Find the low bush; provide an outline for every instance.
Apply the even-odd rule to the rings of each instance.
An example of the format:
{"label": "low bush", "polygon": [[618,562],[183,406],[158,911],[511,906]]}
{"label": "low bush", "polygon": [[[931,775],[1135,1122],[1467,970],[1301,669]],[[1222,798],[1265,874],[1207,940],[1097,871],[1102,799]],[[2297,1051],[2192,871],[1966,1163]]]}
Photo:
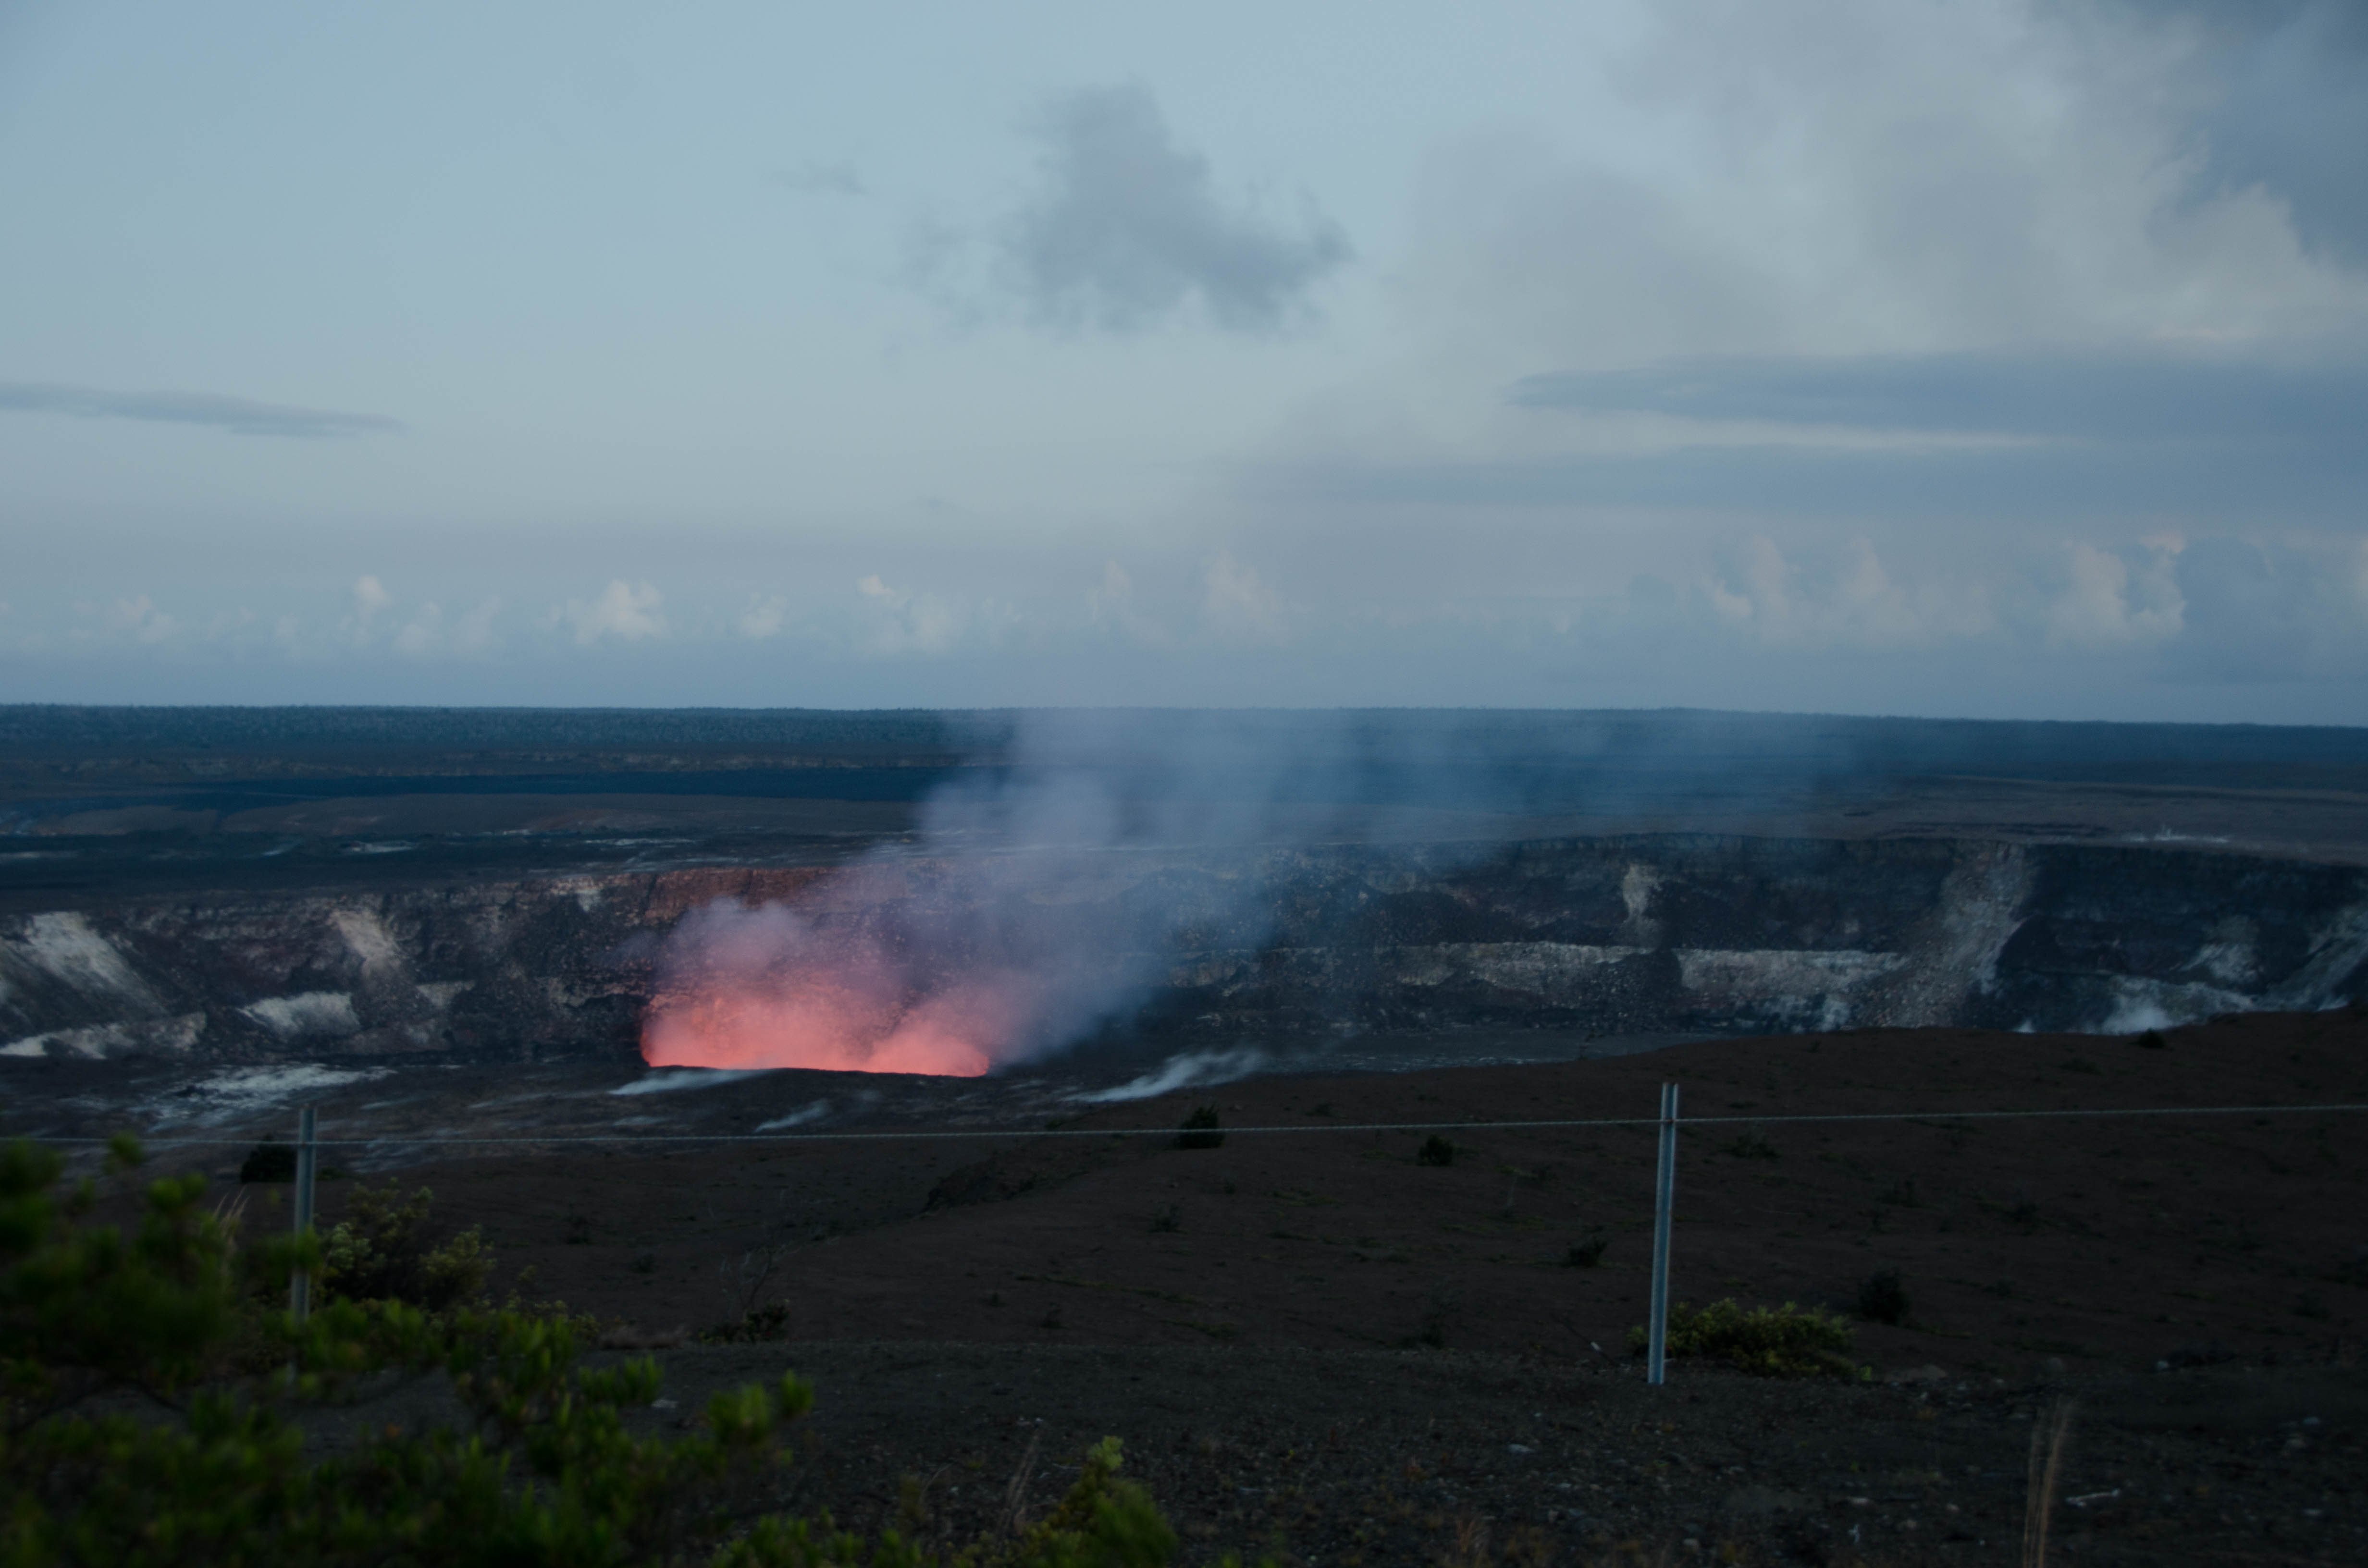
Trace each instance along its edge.
{"label": "low bush", "polygon": [[[324,1248],[310,1235],[241,1247],[235,1221],[204,1205],[202,1175],[149,1181],[131,1230],[86,1222],[97,1184],[64,1185],[58,1156],[20,1142],[0,1151],[0,1507],[9,1568],[159,1568],[185,1564],[434,1564],[461,1568],[597,1568],[703,1562],[725,1568],[1155,1568],[1172,1560],[1178,1540],[1146,1493],[1123,1478],[1115,1438],[1093,1446],[1064,1503],[1028,1530],[931,1553],[888,1529],[874,1540],[769,1510],[792,1425],[811,1407],[811,1389],[794,1375],[715,1395],[693,1435],[636,1437],[623,1413],[654,1401],[661,1374],[647,1358],[593,1371],[578,1367],[585,1325],[560,1313],[459,1308],[434,1316],[399,1299],[333,1299],[302,1324],[256,1302],[294,1267],[322,1268]],[[336,1457],[311,1460],[294,1411],[374,1372],[445,1373],[467,1415],[463,1428],[385,1429]],[[238,1356],[247,1333],[267,1335],[276,1349],[268,1374],[239,1377]],[[126,1391],[149,1396],[142,1415],[85,1413],[91,1397]],[[122,1176],[139,1163],[128,1139],[112,1148],[109,1174]]]}
{"label": "low bush", "polygon": [[2165,1049],[2168,1043],[2167,1039],[2159,1029],[2149,1028],[2135,1037],[2135,1043],[2141,1047],[2148,1049]]}
{"label": "low bush", "polygon": [[[1848,1323],[1837,1315],[1787,1302],[1777,1308],[1744,1308],[1729,1298],[1699,1309],[1681,1302],[1670,1307],[1665,1352],[1672,1358],[1706,1358],[1725,1360],[1750,1373],[1770,1376],[1835,1375],[1858,1378],[1865,1374],[1848,1356],[1853,1335]],[[1647,1329],[1640,1324],[1629,1332],[1631,1351],[1644,1355],[1650,1345]]]}
{"label": "low bush", "polygon": [[764,1307],[745,1311],[737,1322],[715,1325],[700,1332],[696,1337],[702,1344],[759,1343],[784,1340],[789,1337],[789,1304],[785,1301],[776,1301]]}
{"label": "low bush", "polygon": [[1895,1269],[1884,1269],[1875,1273],[1863,1281],[1858,1293],[1858,1310],[1861,1316],[1872,1322],[1896,1325],[1906,1322],[1909,1313],[1909,1303],[1900,1272]]}
{"label": "low bush", "polygon": [[1212,1104],[1194,1108],[1182,1123],[1176,1147],[1182,1149],[1214,1149],[1222,1146],[1224,1141],[1217,1108]]}
{"label": "low bush", "polygon": [[1599,1266],[1608,1244],[1608,1238],[1600,1233],[1568,1246],[1564,1262],[1566,1267],[1591,1268]]}
{"label": "low bush", "polygon": [[344,1218],[330,1232],[324,1244],[324,1286],[330,1297],[359,1301],[395,1301],[430,1312],[443,1312],[481,1298],[495,1257],[474,1226],[435,1244],[428,1233],[433,1191],[422,1187],[405,1202],[391,1184],[383,1189],[360,1188],[352,1195]]}
{"label": "low bush", "polygon": [[1777,1150],[1764,1135],[1757,1132],[1747,1132],[1738,1136],[1725,1146],[1725,1152],[1737,1158],[1774,1160],[1779,1157]]}
{"label": "low bush", "polygon": [[1457,1153],[1455,1144],[1441,1135],[1433,1134],[1427,1138],[1417,1153],[1417,1163],[1423,1165],[1443,1167],[1452,1165]]}
{"label": "low bush", "polygon": [[290,1145],[268,1142],[255,1146],[242,1162],[238,1178],[242,1184],[292,1183],[295,1179],[298,1161],[296,1150]]}

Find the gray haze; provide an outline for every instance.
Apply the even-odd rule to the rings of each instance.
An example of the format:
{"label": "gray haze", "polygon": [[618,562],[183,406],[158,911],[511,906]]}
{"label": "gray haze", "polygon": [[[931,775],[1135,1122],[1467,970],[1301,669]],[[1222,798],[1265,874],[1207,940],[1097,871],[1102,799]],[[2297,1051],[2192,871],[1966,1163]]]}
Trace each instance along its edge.
{"label": "gray haze", "polygon": [[[1304,715],[1281,725],[1240,713],[1036,712],[982,719],[973,740],[1005,765],[981,781],[947,785],[922,804],[918,842],[871,852],[802,905],[719,900],[686,914],[658,947],[656,999],[644,1028],[643,1049],[652,1064],[976,1074],[1042,1056],[1130,1018],[1165,983],[1180,948],[1256,951],[1279,917],[1257,852],[1321,843],[1353,816],[1369,834],[1380,813],[1354,806],[1375,777],[1457,762],[1456,807],[1482,812],[1511,803],[1511,785],[1480,767],[1452,722],[1406,725],[1338,713]],[[1125,852],[1183,848],[1149,864]]]}

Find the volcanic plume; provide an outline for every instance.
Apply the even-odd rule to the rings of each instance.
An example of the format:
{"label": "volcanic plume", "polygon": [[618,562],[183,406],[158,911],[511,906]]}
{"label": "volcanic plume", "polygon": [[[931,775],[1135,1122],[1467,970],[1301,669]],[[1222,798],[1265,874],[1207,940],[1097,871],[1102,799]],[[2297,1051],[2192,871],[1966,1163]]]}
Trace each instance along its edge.
{"label": "volcanic plume", "polygon": [[[1133,1008],[1160,983],[1183,933],[1199,948],[1256,949],[1274,924],[1264,878],[1169,861],[1145,876],[1130,853],[1157,846],[1288,849],[1320,840],[1339,814],[1394,769],[1429,766],[1441,737],[1414,737],[1386,721],[1358,731],[1338,715],[1031,714],[998,744],[996,760],[924,802],[920,852],[883,849],[828,881],[811,903],[751,906],[727,899],[691,912],[666,937],[642,1046],[651,1065],[798,1068],[969,1075],[1074,1041]],[[1464,806],[1487,794],[1486,780],[1459,778],[1451,793]]]}
{"label": "volcanic plume", "polygon": [[796,908],[721,901],[688,914],[667,938],[655,997],[644,1023],[643,1052],[649,1064],[745,1068],[800,1068],[976,1076],[1031,1044],[1052,1000],[1044,974],[1005,961],[963,961],[969,942],[945,942],[943,932],[834,927]]}

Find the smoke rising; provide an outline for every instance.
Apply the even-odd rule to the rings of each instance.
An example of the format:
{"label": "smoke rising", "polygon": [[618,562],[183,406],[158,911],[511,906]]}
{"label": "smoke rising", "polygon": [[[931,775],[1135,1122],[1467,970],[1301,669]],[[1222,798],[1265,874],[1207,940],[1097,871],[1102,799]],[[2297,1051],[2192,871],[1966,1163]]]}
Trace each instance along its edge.
{"label": "smoke rising", "polygon": [[686,1071],[660,1074],[626,1084],[607,1092],[613,1096],[627,1096],[706,1088],[741,1080],[757,1074],[747,1072]]}
{"label": "smoke rising", "polygon": [[[642,1046],[651,1066],[813,1069],[973,1076],[1064,1048],[1131,1016],[1159,988],[1179,949],[1255,949],[1274,924],[1257,855],[1141,856],[1149,849],[1287,852],[1337,835],[1347,826],[1386,836],[1420,790],[1406,780],[1459,750],[1451,727],[1429,733],[1349,715],[1133,712],[1024,714],[979,725],[973,767],[923,802],[917,846],[880,849],[794,904],[719,901],[687,914],[665,940]],[[1462,805],[1489,805],[1497,791],[1485,770],[1452,789]]]}
{"label": "smoke rising", "polygon": [[1083,1103],[1110,1104],[1155,1097],[1186,1087],[1214,1086],[1266,1071],[1274,1062],[1265,1051],[1251,1047],[1237,1050],[1182,1053],[1170,1059],[1156,1071],[1107,1089],[1079,1093],[1070,1097]]}
{"label": "smoke rising", "polygon": [[[1355,1014],[1357,977],[1339,971],[1339,1009],[1292,1025],[1292,1041],[1224,1037],[1202,1008],[1294,960],[1268,950],[1282,926],[1314,946],[1405,941],[1398,912],[1366,929],[1362,886],[1332,894],[1330,844],[1419,843],[1425,900],[1452,902],[1438,874],[1494,856],[1510,840],[1683,830],[1786,835],[1829,824],[1839,808],[1882,801],[1903,780],[1970,775],[2021,780],[2107,777],[2218,783],[2290,776],[2243,733],[2151,727],[1886,722],[1703,713],[1159,711],[991,713],[943,720],[968,762],[921,805],[916,833],[770,904],[723,900],[689,912],[661,942],[642,1048],[652,1067],[795,1068],[974,1076],[1098,1041],[1121,1046],[1188,1024],[1192,1051],[1294,1051]],[[2316,764],[2356,756],[2359,742],[2343,732],[2292,732],[2276,756]],[[1143,1083],[1215,1083],[1235,1062],[1206,1057]],[[1317,904],[1340,925],[1336,937],[1308,924]],[[1635,891],[1628,914],[1639,921],[1649,895]]]}

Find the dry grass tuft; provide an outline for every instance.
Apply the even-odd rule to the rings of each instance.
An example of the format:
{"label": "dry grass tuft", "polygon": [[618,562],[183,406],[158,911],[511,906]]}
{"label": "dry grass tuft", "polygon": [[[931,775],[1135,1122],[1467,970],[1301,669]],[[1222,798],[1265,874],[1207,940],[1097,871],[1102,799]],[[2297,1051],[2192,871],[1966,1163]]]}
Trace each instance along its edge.
{"label": "dry grass tuft", "polygon": [[2062,1460],[2075,1408],[2072,1400],[2057,1400],[2034,1426],[2030,1459],[2025,1517],[2020,1561],[2022,1568],[2044,1568],[2052,1508],[2061,1472]]}

